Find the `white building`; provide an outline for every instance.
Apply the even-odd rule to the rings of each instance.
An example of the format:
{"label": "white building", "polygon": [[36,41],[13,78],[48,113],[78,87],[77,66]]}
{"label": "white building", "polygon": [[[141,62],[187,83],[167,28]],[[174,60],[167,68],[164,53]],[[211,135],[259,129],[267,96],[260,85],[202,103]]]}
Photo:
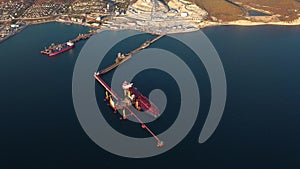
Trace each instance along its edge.
{"label": "white building", "polygon": [[13,24],[12,23],[11,28],[19,28],[19,25],[17,24]]}
{"label": "white building", "polygon": [[97,23],[92,23],[91,25],[94,27],[97,27],[101,24]]}
{"label": "white building", "polygon": [[181,17],[187,17],[188,15],[188,13],[187,12],[183,12],[182,14],[181,12]]}

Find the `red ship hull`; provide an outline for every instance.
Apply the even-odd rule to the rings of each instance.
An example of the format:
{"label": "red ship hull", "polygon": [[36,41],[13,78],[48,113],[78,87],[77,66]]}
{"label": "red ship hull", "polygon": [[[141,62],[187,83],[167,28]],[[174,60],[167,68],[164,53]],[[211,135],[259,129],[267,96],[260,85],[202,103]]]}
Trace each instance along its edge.
{"label": "red ship hull", "polygon": [[50,53],[47,54],[52,57],[53,56],[55,56],[68,50],[72,49],[74,46],[73,44],[73,46],[69,46],[62,49],[58,51]]}
{"label": "red ship hull", "polygon": [[138,102],[142,110],[149,113],[155,117],[158,117],[160,114],[159,110],[156,106],[156,105],[152,103],[149,99],[141,94],[136,88],[132,87],[128,89],[130,90],[128,91],[130,91],[132,95],[133,93],[135,96],[135,100],[134,98],[133,102],[139,101]]}

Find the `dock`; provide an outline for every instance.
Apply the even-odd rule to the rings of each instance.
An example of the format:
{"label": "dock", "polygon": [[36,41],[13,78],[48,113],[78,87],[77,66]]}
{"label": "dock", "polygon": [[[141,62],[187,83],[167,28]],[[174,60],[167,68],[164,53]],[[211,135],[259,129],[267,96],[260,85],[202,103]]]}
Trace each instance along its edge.
{"label": "dock", "polygon": [[152,44],[154,43],[163,37],[165,35],[160,35],[151,40],[148,40],[142,44],[142,45],[126,54],[121,58],[118,56],[119,60],[120,59],[117,63],[117,60],[115,63],[104,69],[100,70],[99,74],[104,74],[112,70],[120,65],[131,58],[133,54],[134,54],[148,47]]}
{"label": "dock", "polygon": [[100,74],[104,74],[112,70],[120,65],[132,57],[131,53],[130,55],[126,55],[124,58],[117,62],[116,62],[108,67],[100,71]]}
{"label": "dock", "polygon": [[[157,142],[157,147],[162,147],[164,145],[163,141],[161,141],[147,125],[127,106],[129,105],[124,105],[124,106],[119,108],[119,109],[123,109],[123,119],[126,119],[126,117],[132,116],[140,123],[142,128],[147,130]],[[94,78],[104,87],[106,91],[110,93],[113,98],[118,101],[122,101],[121,97],[115,92],[114,92],[108,84],[100,77],[100,73],[99,72],[95,72],[97,73],[94,73]],[[127,116],[125,113],[125,108],[129,113]]]}
{"label": "dock", "polygon": [[122,98],[116,94],[111,88],[99,75],[99,73],[95,73],[94,76],[94,77],[106,90],[107,91],[112,95],[114,99],[119,100]]}
{"label": "dock", "polygon": [[76,38],[60,44],[52,44],[48,47],[41,51],[40,53],[43,54],[50,56],[51,56],[52,51],[59,49],[60,49],[64,46],[65,46],[69,43],[74,44],[82,40],[84,40],[88,39],[96,33],[96,31],[90,31],[90,33],[84,34],[79,34]]}
{"label": "dock", "polygon": [[[160,35],[154,38],[155,39],[145,41],[142,45],[126,54],[117,53],[119,54],[115,60],[115,63],[104,69],[103,69],[99,72],[94,73],[94,78],[105,88],[106,92],[106,96],[105,100],[110,102],[110,106],[116,111],[122,109],[123,111],[123,119],[125,120],[127,117],[132,116],[140,123],[142,128],[146,130],[147,130],[147,132],[151,134],[153,138],[157,141],[157,147],[161,147],[165,145],[164,144],[156,135],[129,107],[131,105],[125,104],[121,104],[126,99],[122,99],[117,93],[113,91],[109,85],[99,76],[107,73],[117,67],[131,58],[132,58],[132,55],[148,47],[163,37],[165,35]],[[115,104],[112,98],[116,100],[119,104]],[[125,110],[130,113],[126,114]]]}
{"label": "dock", "polygon": [[95,31],[91,31],[90,33],[86,34],[79,34],[75,39],[71,40],[70,41],[74,43],[79,42],[79,41],[88,39],[96,33]]}

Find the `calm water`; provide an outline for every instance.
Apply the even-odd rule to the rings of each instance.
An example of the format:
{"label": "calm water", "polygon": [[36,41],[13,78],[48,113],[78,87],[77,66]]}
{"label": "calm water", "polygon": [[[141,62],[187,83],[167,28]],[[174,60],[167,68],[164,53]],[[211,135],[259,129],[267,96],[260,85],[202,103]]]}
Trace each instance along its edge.
{"label": "calm water", "polygon": [[[201,95],[201,113],[194,127],[187,137],[175,148],[164,154],[147,159],[129,159],[116,156],[104,151],[91,141],[82,129],[75,114],[72,101],[71,84],[73,69],[76,59],[84,42],[77,43],[75,48],[54,58],[50,58],[39,54],[41,49],[53,42],[62,42],[74,37],[79,33],[86,32],[90,29],[75,25],[68,26],[59,23],[32,26],[0,45],[1,60],[0,73],[2,79],[0,89],[1,96],[0,121],[1,144],[0,149],[0,168],[78,168],[83,169],[108,168],[177,168],[187,166],[191,168],[217,169],[264,168],[298,168],[300,153],[300,89],[300,60],[299,56],[300,50],[300,27],[277,27],[271,26],[249,27],[238,27],[228,26],[207,28],[204,31],[215,46],[222,60],[227,77],[228,89],[228,95],[226,107],[221,123],[212,137],[204,144],[197,144],[197,138],[209,107],[209,84],[207,75],[202,65],[192,59],[185,59],[196,73]],[[170,88],[166,87],[167,82],[175,82],[166,74],[159,74],[165,80],[153,84],[167,92],[168,99],[173,98],[172,103],[176,103],[176,92],[169,92],[177,89],[175,84]],[[173,123],[176,116],[168,113],[177,107],[167,107],[167,112],[160,120],[161,124],[158,128],[155,122],[150,125],[161,132]],[[138,42],[142,42],[151,35],[140,35],[137,40],[128,39],[131,43],[120,42],[116,48],[124,50],[134,48]],[[147,81],[142,77],[160,73],[153,70],[136,77],[136,86],[144,86],[143,93],[147,93],[154,87],[145,85]],[[106,114],[106,119],[112,122],[112,127],[119,128],[130,125],[119,123],[114,115]],[[166,49],[172,49],[168,38],[163,38],[152,46],[156,45]],[[145,133],[133,125],[129,134],[143,136]],[[113,59],[108,56],[116,54],[112,50],[103,62],[102,66],[110,63]],[[101,88],[96,88],[100,100],[103,95]],[[185,52],[173,48],[176,52]],[[116,38],[113,32],[111,38]],[[127,132],[120,129],[120,132]]]}
{"label": "calm water", "polygon": [[269,16],[271,15],[267,14],[257,11],[253,10],[249,10],[248,12],[250,16]]}

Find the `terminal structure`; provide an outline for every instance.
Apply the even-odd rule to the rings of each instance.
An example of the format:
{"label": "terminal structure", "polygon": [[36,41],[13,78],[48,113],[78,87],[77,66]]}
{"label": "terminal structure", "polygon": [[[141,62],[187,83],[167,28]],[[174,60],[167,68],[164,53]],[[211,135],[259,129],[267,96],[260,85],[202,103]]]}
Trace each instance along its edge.
{"label": "terminal structure", "polygon": [[116,92],[112,90],[110,86],[101,78],[101,74],[102,75],[112,70],[132,57],[133,54],[141,50],[147,48],[151,44],[160,39],[164,35],[160,35],[152,40],[148,40],[139,47],[132,51],[127,54],[121,54],[120,52],[115,60],[115,63],[108,67],[104,69],[94,73],[94,78],[104,87],[105,91],[105,98],[104,100],[108,102],[110,107],[114,110],[114,114],[115,112],[120,111],[122,115],[121,120],[126,120],[130,116],[134,117],[141,125],[142,128],[147,130],[153,137],[157,142],[157,147],[162,147],[164,144],[154,133],[138,116],[138,115],[131,110],[130,107],[133,107],[139,111],[150,114],[155,118],[157,118],[160,116],[160,112],[158,108],[148,98],[143,95],[134,87],[132,83],[125,81],[123,82],[122,87],[124,93],[124,97],[120,97]]}

